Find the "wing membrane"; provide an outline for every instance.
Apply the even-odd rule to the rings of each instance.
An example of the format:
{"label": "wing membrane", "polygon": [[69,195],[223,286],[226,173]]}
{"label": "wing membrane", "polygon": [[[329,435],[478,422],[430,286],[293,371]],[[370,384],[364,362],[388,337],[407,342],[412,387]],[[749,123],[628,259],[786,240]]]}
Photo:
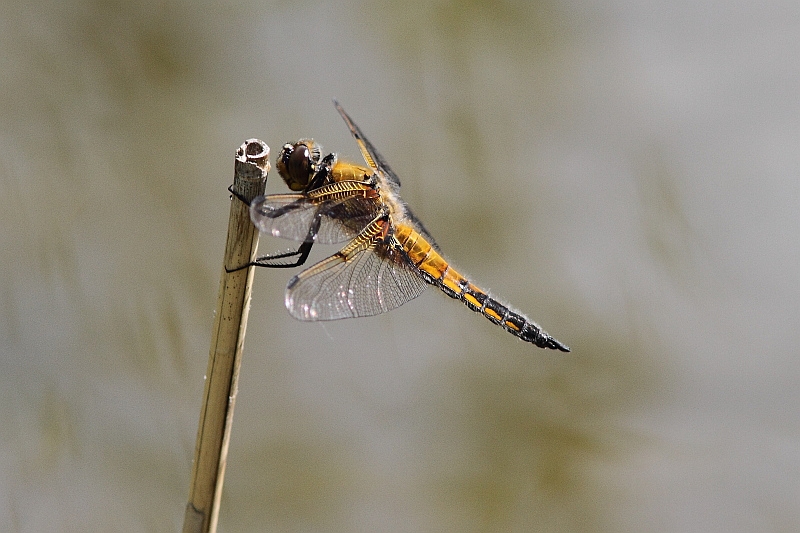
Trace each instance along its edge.
{"label": "wing membrane", "polygon": [[334,103],[337,110],[345,121],[357,143],[367,164],[371,167],[373,171],[382,172],[389,182],[399,190],[400,184],[400,180],[377,150],[341,106],[336,99]]}
{"label": "wing membrane", "polygon": [[285,298],[286,306],[292,316],[303,321],[320,321],[376,315],[393,309],[420,295],[426,286],[425,282],[401,252],[379,243],[362,249],[346,257],[342,253],[338,253],[316,264],[293,278],[288,285]]}
{"label": "wing membrane", "polygon": [[302,194],[277,194],[256,198],[250,208],[251,219],[256,227],[263,233],[282,238],[302,242],[309,238],[309,231],[316,217],[320,217],[320,225],[313,240],[325,244],[337,243],[352,239],[371,221],[377,208],[375,201],[361,197],[321,202],[313,200]]}

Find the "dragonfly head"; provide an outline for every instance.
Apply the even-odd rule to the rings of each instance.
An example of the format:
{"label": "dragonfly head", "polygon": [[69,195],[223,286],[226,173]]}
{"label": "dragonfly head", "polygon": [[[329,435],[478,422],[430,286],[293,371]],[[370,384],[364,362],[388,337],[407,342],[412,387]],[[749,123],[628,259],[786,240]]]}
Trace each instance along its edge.
{"label": "dragonfly head", "polygon": [[285,144],[278,156],[276,166],[279,174],[292,191],[300,191],[306,188],[315,172],[321,157],[321,147],[311,139],[302,139],[294,143]]}

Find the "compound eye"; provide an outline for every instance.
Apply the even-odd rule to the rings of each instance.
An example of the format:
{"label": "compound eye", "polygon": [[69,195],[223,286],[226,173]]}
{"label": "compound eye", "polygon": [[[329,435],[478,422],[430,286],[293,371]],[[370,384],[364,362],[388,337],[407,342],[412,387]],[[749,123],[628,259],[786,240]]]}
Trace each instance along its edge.
{"label": "compound eye", "polygon": [[300,141],[294,144],[286,144],[281,151],[276,165],[279,173],[289,188],[294,191],[300,191],[306,188],[315,170],[315,163],[313,159],[313,149],[310,148],[307,141]]}

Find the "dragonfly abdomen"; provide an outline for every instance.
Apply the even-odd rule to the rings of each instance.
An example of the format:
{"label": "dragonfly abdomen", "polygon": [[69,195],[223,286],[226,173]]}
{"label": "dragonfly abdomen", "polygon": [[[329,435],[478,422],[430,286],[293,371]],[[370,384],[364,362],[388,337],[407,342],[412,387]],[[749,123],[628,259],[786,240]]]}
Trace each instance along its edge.
{"label": "dragonfly abdomen", "polygon": [[403,248],[409,259],[420,272],[428,283],[436,286],[450,297],[461,301],[470,309],[481,314],[491,321],[523,340],[544,348],[556,349],[567,352],[569,348],[552,337],[537,324],[524,316],[512,311],[477,287],[454,269],[450,265],[421,234],[408,225],[397,224],[394,235]]}

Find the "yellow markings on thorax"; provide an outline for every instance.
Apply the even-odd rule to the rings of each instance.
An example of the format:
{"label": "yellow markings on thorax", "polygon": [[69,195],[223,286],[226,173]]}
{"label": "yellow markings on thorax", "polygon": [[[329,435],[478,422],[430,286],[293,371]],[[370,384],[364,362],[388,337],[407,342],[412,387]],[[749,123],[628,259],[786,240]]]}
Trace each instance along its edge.
{"label": "yellow markings on thorax", "polygon": [[341,161],[337,161],[331,172],[334,181],[365,181],[372,175],[372,171],[359,165]]}

